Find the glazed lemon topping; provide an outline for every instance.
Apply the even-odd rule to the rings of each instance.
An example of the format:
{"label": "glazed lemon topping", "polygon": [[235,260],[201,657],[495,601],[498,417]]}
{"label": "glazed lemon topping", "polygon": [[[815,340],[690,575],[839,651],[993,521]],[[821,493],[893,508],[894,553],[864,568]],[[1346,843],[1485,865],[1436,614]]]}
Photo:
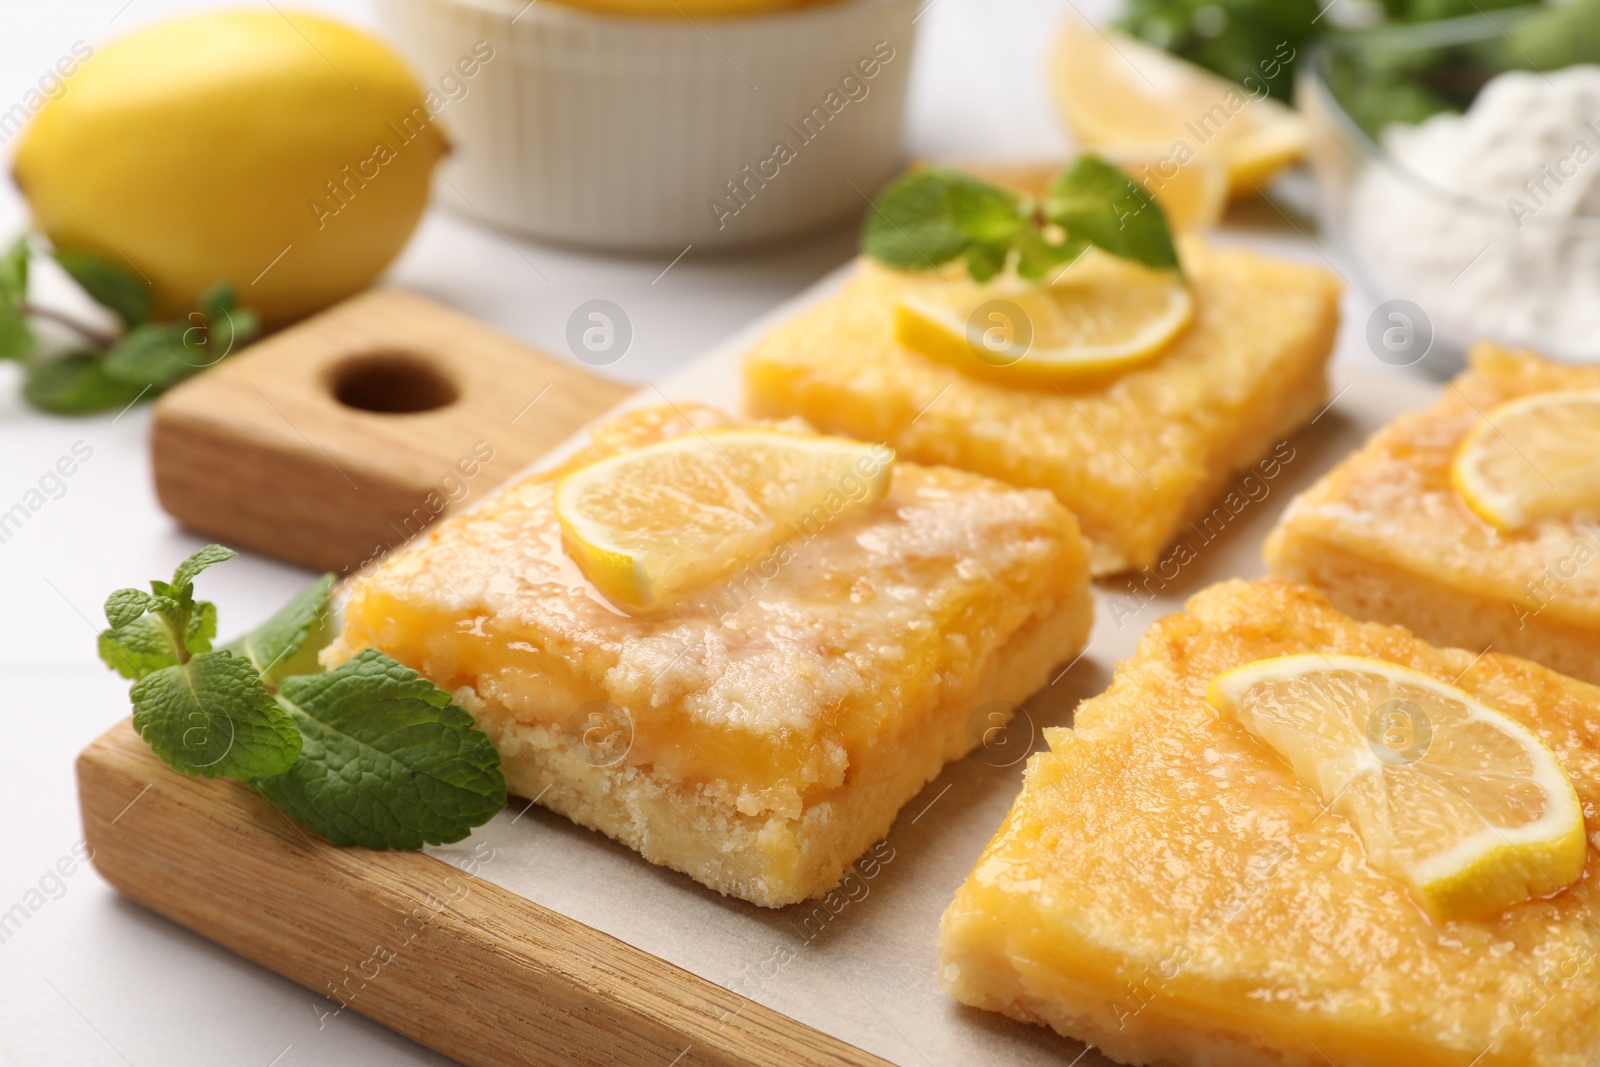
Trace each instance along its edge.
{"label": "glazed lemon topping", "polygon": [[1351,821],[1362,839],[1370,865],[1405,883],[1432,915],[1440,920],[1486,916],[1522,901],[1554,894],[1581,876],[1586,853],[1585,825],[1576,793],[1556,755],[1529,730],[1459,689],[1413,669],[1365,657],[1306,654],[1259,660],[1217,676],[1209,685],[1208,700],[1288,761],[1299,780],[1316,791],[1330,810]]}
{"label": "glazed lemon topping", "polygon": [[711,429],[613,455],[567,473],[556,486],[554,504],[568,550],[590,580],[608,596],[631,605],[649,607],[703,584],[806,531],[813,532],[883,497],[890,481],[894,453],[889,449],[842,438],[761,430]]}
{"label": "glazed lemon topping", "polygon": [[1496,407],[1463,439],[1451,466],[1451,481],[1474,512],[1501,530],[1519,529],[1545,519],[1565,518],[1587,509],[1600,509],[1600,390],[1533,394]]}
{"label": "glazed lemon topping", "polygon": [[895,338],[900,344],[970,373],[1002,379],[1071,382],[1137,366],[1159,355],[1193,318],[1194,300],[1181,278],[1090,249],[1045,286],[1008,278],[985,284],[959,280],[909,293],[895,306]]}

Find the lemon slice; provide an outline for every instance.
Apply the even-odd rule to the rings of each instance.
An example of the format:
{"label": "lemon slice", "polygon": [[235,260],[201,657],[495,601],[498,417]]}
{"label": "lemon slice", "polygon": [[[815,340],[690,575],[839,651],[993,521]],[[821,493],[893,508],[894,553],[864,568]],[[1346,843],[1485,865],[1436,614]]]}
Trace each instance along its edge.
{"label": "lemon slice", "polygon": [[790,540],[802,541],[884,495],[890,483],[894,453],[886,447],[841,438],[760,430],[720,429],[691,434],[604,458],[565,474],[556,484],[554,506],[569,551],[592,582],[611,598],[640,607],[655,605],[708,582]]}
{"label": "lemon slice", "polygon": [[1498,406],[1464,438],[1456,452],[1451,469],[1451,480],[1468,505],[1488,522],[1502,529],[1517,529],[1545,519],[1566,517],[1585,509],[1600,508],[1600,390],[1536,394]]}
{"label": "lemon slice", "polygon": [[1161,145],[1170,169],[1202,155],[1217,158],[1224,164],[1234,195],[1249,195],[1278,171],[1302,158],[1310,141],[1305,120],[1283,104],[1264,95],[1264,86],[1244,87],[1112,29],[1100,29],[1070,18],[1050,59],[1050,77],[1059,110],[1081,144],[1094,149],[1148,152],[1147,146]]}
{"label": "lemon slice", "polygon": [[896,308],[896,339],[907,347],[971,373],[1000,379],[1069,382],[1132,368],[1160,354],[1193,318],[1194,304],[1188,289],[1178,277],[1091,250],[1049,284],[1031,284],[1012,278],[986,284],[964,281],[940,282],[904,294]]}
{"label": "lemon slice", "polygon": [[1405,883],[1431,914],[1441,919],[1482,917],[1529,898],[1548,896],[1574,882],[1582,873],[1586,852],[1585,824],[1577,796],[1559,759],[1532,732],[1459,689],[1415,670],[1370,658],[1305,654],[1256,661],[1214,678],[1207,700],[1289,761],[1298,779],[1315,790],[1333,811],[1349,820],[1361,837],[1371,866]]}

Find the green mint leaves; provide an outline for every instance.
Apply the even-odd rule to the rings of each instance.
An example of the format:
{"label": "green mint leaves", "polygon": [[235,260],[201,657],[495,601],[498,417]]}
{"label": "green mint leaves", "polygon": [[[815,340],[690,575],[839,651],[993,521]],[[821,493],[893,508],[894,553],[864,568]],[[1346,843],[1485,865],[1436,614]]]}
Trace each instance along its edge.
{"label": "green mint leaves", "polygon": [[[27,301],[31,249],[25,234],[0,257],[0,359],[17,359],[25,365],[23,396],[34,408],[55,414],[76,415],[123,409],[138,400],[153,397],[210,366],[256,337],[260,324],[252,313],[236,306],[232,288],[221,284],[199,298],[190,312],[175,321],[153,321],[155,302],[149,283],[137,273],[89,253],[55,250],[51,257],[90,298],[113,314],[121,325],[121,332],[113,335],[64,313],[32,305]],[[68,329],[76,340],[70,347],[46,345],[35,325],[43,321]]]}
{"label": "green mint leaves", "polygon": [[212,544],[182,562],[169,582],[152,581],[149,592],[132,588],[115,591],[105,603],[108,628],[98,636],[101,659],[132,682],[133,726],[164,762],[186,774],[247,780],[289,816],[339,845],[407,849],[459,840],[505,805],[506,791],[497,751],[468,714],[432,683],[375,650],[366,650],[339,668],[321,674],[316,658],[331,636],[329,599],[334,576],[318,578],[262,625],[221,648],[211,648],[216,631],[216,607],[194,597],[194,581],[205,568],[234,557],[234,551]]}
{"label": "green mint leaves", "polygon": [[450,696],[411,670],[370,648],[342,666],[325,674],[287,678],[277,698],[294,720],[305,743],[299,759],[286,773],[254,783],[266,796],[296,820],[313,827],[336,844],[380,848],[419,848],[422,844],[458,841],[506,805],[506,792],[496,749],[465,710],[451,703]]}
{"label": "green mint leaves", "polygon": [[171,582],[152,581],[150,593],[131,588],[118,590],[109,596],[104,609],[111,628],[99,634],[99,652],[102,659],[126,678],[137,681],[156,671],[186,663],[192,655],[209,651],[216,631],[215,605],[193,598],[193,581],[204,568],[234,557],[233,551],[214,545],[201,550],[183,562],[175,572]]}
{"label": "green mint leaves", "polygon": [[904,270],[930,270],[961,258],[975,281],[986,282],[1013,265],[1018,275],[1032,281],[1075,259],[1088,245],[1160,269],[1179,270],[1178,254],[1163,211],[1143,186],[1114,166],[1095,156],[1083,156],[1054,180],[1047,196],[1036,202],[956,171],[941,168],[919,171],[894,181],[879,194],[864,224],[860,245],[864,254],[888,266]]}
{"label": "green mint leaves", "polygon": [[118,672],[136,681],[131,690],[134,727],[166,763],[184,772],[205,777],[249,778],[282,773],[294,764],[302,743],[292,721],[267,692],[252,664],[223,651],[210,650],[217,622],[214,605],[194,600],[194,580],[205,567],[235,556],[230,550],[210,545],[179,565],[171,582],[152,581],[150,593],[131,588],[115,591],[104,606],[111,627],[98,638],[101,657]]}
{"label": "green mint leaves", "polygon": [[862,234],[862,251],[887,265],[905,270],[928,270],[965,256],[974,276],[991,277],[996,271],[985,268],[997,258],[1002,261],[1023,221],[1018,211],[1018,196],[952,170],[930,170],[912,174],[891,184],[876,198]]}
{"label": "green mint leaves", "polygon": [[1084,156],[1054,181],[1042,206],[1044,216],[1069,234],[1109,253],[1159,269],[1179,270],[1177,251],[1164,212],[1143,186],[1119,169],[1095,156]]}

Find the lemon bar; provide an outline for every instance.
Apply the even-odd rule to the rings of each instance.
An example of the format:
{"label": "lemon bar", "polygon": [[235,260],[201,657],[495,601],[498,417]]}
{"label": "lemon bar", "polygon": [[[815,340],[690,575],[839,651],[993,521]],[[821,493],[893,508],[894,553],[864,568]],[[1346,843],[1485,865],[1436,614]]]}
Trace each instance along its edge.
{"label": "lemon bar", "polygon": [[895,342],[894,305],[904,296],[941,283],[939,276],[898,273],[864,260],[843,294],[770,332],[745,358],[747,406],[761,416],[799,415],[823,430],[890,444],[907,460],[963,468],[1021,486],[1048,488],[1077,517],[1090,544],[1093,571],[1102,574],[1152,565],[1183,524],[1204,514],[1233,477],[1313,417],[1326,401],[1325,365],[1337,330],[1339,285],[1321,269],[1266,258],[1247,250],[1214,248],[1191,237],[1179,245],[1195,303],[1194,320],[1155,361],[1089,387],[1023,387],[963,373]]}
{"label": "lemon bar", "polygon": [[[553,500],[560,471],[528,475],[472,511],[442,522],[412,547],[352,581],[331,663],[374,646],[452,692],[497,744],[508,788],[724,893],[772,907],[827,893],[856,858],[887,832],[899,808],[978,738],[968,723],[976,706],[991,700],[1020,701],[1047,681],[1049,669],[1082,649],[1092,621],[1086,549],[1073,519],[1051,496],[953,470],[895,462],[886,496],[837,521],[802,525],[785,545],[718,582],[646,611],[607,600],[564,549]],[[624,450],[734,423],[708,408],[636,412],[592,430],[593,444],[562,468],[569,471]]]}
{"label": "lemon bar", "polygon": [[[1293,502],[1266,545],[1267,560],[1275,576],[1321,586],[1337,607],[1359,618],[1404,625],[1434,643],[1478,651],[1487,648],[1531,659],[1574,677],[1600,684],[1600,509],[1545,519],[1521,529],[1502,530],[1478,513],[1450,476],[1459,447],[1479,427],[1494,434],[1497,407],[1523,398],[1600,389],[1600,368],[1559,365],[1531,354],[1484,345],[1474,349],[1470,366],[1429,410],[1400,417]],[[1529,469],[1525,478],[1542,486],[1542,475]],[[1600,453],[1588,460],[1600,474]]]}
{"label": "lemon bar", "polygon": [[1568,889],[1476,919],[1433,920],[1398,881],[1367,863],[1361,837],[1273,749],[1207,702],[1207,688],[1220,674],[1257,661],[1308,652],[1383,660],[1458,687],[1536,735],[1566,769],[1584,810],[1600,811],[1600,690],[1519,658],[1431,647],[1402,629],[1352,621],[1312,588],[1269,580],[1214,585],[1150,629],[1105,693],[1080,705],[1073,728],[1047,731],[1050,750],[1031,757],[1021,795],[942,919],[940,951],[942,982],[961,1002],[1055,1028],[1129,1064],[1262,1067],[1466,1067],[1580,1067],[1600,1060],[1600,882],[1587,879],[1600,862],[1589,848],[1584,875]]}

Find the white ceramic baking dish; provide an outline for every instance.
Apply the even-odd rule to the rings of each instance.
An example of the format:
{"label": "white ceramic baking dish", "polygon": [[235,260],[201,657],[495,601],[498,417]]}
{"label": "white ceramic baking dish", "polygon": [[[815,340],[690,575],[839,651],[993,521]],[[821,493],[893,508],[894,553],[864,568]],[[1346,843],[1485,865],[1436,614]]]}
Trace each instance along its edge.
{"label": "white ceramic baking dish", "polygon": [[412,62],[456,148],[435,189],[468,214],[542,238],[616,249],[678,252],[688,244],[733,247],[799,234],[863,211],[866,200],[901,166],[901,131],[917,0],[838,0],[777,13],[730,17],[619,17],[537,0],[378,0],[381,23]]}

